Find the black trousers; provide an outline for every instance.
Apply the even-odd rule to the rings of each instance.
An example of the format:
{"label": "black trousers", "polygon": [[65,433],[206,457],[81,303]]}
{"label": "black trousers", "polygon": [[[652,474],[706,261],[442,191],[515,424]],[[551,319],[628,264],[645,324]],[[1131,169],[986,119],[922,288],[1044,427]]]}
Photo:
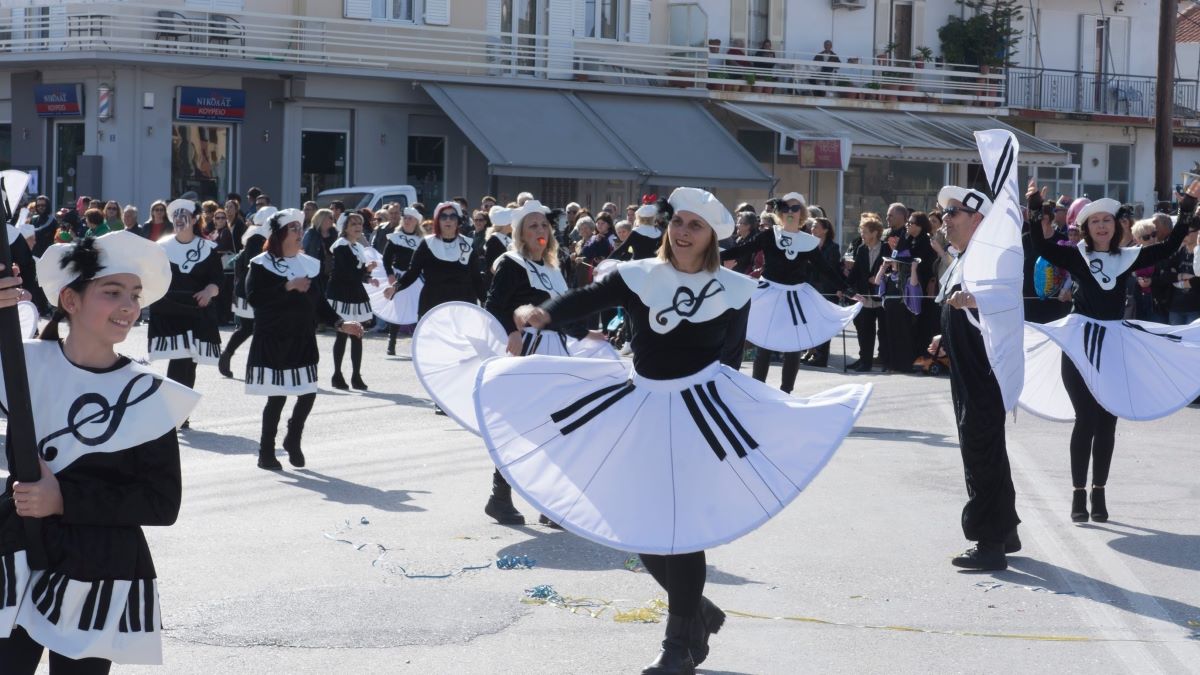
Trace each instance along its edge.
{"label": "black trousers", "polygon": [[856,330],[859,349],[859,356],[860,362],[868,366],[874,365],[874,359],[876,344],[876,337],[878,333],[881,345],[886,339],[882,307],[869,308],[863,307],[853,321]]}
{"label": "black trousers", "polygon": [[[273,451],[279,422],[287,396],[269,396],[263,412],[263,417],[260,441],[260,449]],[[292,436],[298,441],[302,433],[307,419],[315,403],[316,393],[309,393],[298,396],[288,423],[288,435]]]}
{"label": "black trousers", "polygon": [[[782,354],[781,390],[790,394],[794,388],[800,361],[800,352],[787,352]],[[765,382],[770,366],[771,360],[775,352],[759,347],[756,351],[752,369],[752,377],[761,382]]]}
{"label": "black trousers", "polygon": [[[37,669],[45,648],[30,637],[23,627],[14,626],[8,638],[0,639],[0,672],[4,675],[33,675]],[[106,675],[110,672],[111,662],[100,658],[71,659],[52,651],[49,657],[49,675]]]}
{"label": "black trousers", "polygon": [[640,554],[643,565],[656,581],[668,594],[669,613],[678,616],[691,617],[698,613],[706,579],[706,559],[704,550],[694,553],[671,555]]}
{"label": "black trousers", "polygon": [[1015,506],[1015,493],[1005,441],[1005,414],[1002,396],[994,377],[972,378],[956,368],[951,369],[951,388],[968,496],[968,500],[962,511],[961,521],[964,534],[968,540],[989,543],[1003,543],[1009,534],[1020,522]]}
{"label": "black trousers", "polygon": [[238,327],[231,335],[223,349],[223,356],[225,356],[227,361],[231,359],[236,349],[248,339],[252,336],[254,328],[254,318],[236,317]]}
{"label": "black trousers", "polygon": [[914,315],[910,312],[901,299],[886,299],[884,303],[883,311],[887,335],[886,340],[881,340],[882,352],[888,368],[898,372],[911,372],[913,363],[915,359],[914,342],[915,330]]}
{"label": "black trousers", "polygon": [[352,336],[342,332],[338,332],[335,337],[335,341],[333,349],[333,353],[335,373],[341,374],[347,339],[350,343],[352,372],[355,376],[360,374],[362,358],[362,338]]}
{"label": "black trousers", "polygon": [[1097,402],[1070,358],[1065,353],[1062,357],[1061,372],[1066,389],[1075,411],[1075,419],[1070,442],[1071,468],[1073,487],[1082,488],[1087,486],[1089,460],[1094,460],[1092,472],[1092,484],[1096,486],[1106,486],[1114,452],[1117,418],[1106,410]]}
{"label": "black trousers", "polygon": [[179,359],[173,359],[169,361],[166,374],[168,378],[190,388],[194,387],[196,376],[196,363],[190,358],[183,358]]}

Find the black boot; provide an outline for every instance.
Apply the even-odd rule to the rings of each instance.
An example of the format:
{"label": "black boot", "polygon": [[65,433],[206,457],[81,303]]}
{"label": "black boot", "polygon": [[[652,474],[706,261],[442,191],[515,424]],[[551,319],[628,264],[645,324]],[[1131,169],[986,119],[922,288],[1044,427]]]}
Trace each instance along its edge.
{"label": "black boot", "polygon": [[300,468],[305,467],[305,457],[302,451],[301,446],[302,428],[289,419],[288,424],[288,430],[283,441],[283,447],[287,453],[289,458],[289,462],[293,467]]}
{"label": "black boot", "polygon": [[711,635],[719,632],[725,621],[726,617],[725,613],[707,598],[702,596],[700,607],[692,624],[689,639],[689,647],[694,663],[697,667],[706,660],[709,650],[708,642]]}
{"label": "black boot", "polygon": [[331,384],[334,389],[343,390],[348,390],[349,387],[340,371],[334,374],[332,378]]}
{"label": "black boot", "polygon": [[1103,523],[1108,521],[1109,516],[1106,505],[1105,487],[1092,485],[1091,494],[1091,504],[1092,508],[1091,519],[1095,522]]}
{"label": "black boot", "polygon": [[275,449],[274,444],[275,438],[273,432],[270,437],[264,437],[260,439],[260,445],[258,461],[258,467],[262,469],[271,470],[281,470],[283,467],[275,457]]}
{"label": "black boot", "polygon": [[642,675],[693,675],[695,671],[695,663],[690,653],[689,644],[689,638],[692,629],[693,617],[668,614],[665,634],[665,638],[662,643],[662,650],[656,659],[642,671]]}
{"label": "black boot", "polygon": [[492,494],[485,507],[485,514],[496,520],[501,525],[525,525],[525,518],[515,507],[512,502],[511,487],[498,472],[494,472]]}
{"label": "black boot", "polygon": [[952,560],[952,564],[957,567],[973,570],[984,571],[996,571],[1008,569],[1003,543],[992,543],[978,542],[975,546]]}
{"label": "black boot", "polygon": [[226,378],[233,378],[233,373],[231,369],[231,360],[232,354],[228,351],[222,353],[219,358],[218,367],[219,373]]}
{"label": "black boot", "polygon": [[873,364],[872,360],[866,359],[861,359],[853,365],[850,369],[856,372],[871,372],[873,368]]}
{"label": "black boot", "polygon": [[395,351],[397,339],[396,334],[394,330],[389,334],[389,338],[387,344],[386,354],[389,356],[396,356],[396,351]]}
{"label": "black boot", "polygon": [[548,527],[552,529],[563,530],[563,527],[545,515],[540,513],[538,521],[541,525]]}
{"label": "black boot", "polygon": [[1087,506],[1087,494],[1085,488],[1075,488],[1073,492],[1073,498],[1071,514],[1071,520],[1074,522],[1087,522],[1089,518]]}
{"label": "black boot", "polygon": [[360,390],[368,390],[368,387],[362,379],[359,373],[353,373],[350,383],[353,389]]}

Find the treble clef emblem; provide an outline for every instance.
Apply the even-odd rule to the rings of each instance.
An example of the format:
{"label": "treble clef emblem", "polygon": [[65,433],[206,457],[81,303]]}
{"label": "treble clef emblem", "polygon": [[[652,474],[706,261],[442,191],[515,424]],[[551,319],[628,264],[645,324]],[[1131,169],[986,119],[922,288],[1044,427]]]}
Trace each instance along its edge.
{"label": "treble clef emblem", "polygon": [[291,269],[284,258],[276,258],[272,256],[270,258],[272,265],[280,275],[286,275]]}
{"label": "treble clef emblem", "polygon": [[[68,422],[66,427],[47,436],[39,442],[38,451],[40,456],[47,461],[52,461],[58,456],[58,449],[49,443],[55,439],[70,433],[81,444],[94,447],[105,443],[116,433],[128,408],[152,396],[162,384],[162,380],[145,373],[136,376],[127,383],[114,404],[110,404],[102,394],[92,392],[81,395],[70,405],[67,418]],[[84,435],[83,426],[102,423],[107,425],[99,435],[89,437]],[[140,381],[147,378],[151,380],[149,386],[135,397],[131,398],[132,393]],[[82,416],[88,406],[94,406],[95,410],[86,416]]]}
{"label": "treble clef emblem", "polygon": [[460,263],[466,262],[472,249],[471,244],[461,237],[458,240],[458,246],[460,253]]}
{"label": "treble clef emblem", "polygon": [[409,236],[401,233],[401,240],[403,244],[406,248],[414,249],[417,247],[418,243],[415,237]]}
{"label": "treble clef emblem", "polygon": [[1091,272],[1100,279],[1101,283],[1106,284],[1111,283],[1112,279],[1104,271],[1103,261],[1096,259],[1092,259],[1089,263],[1089,267]]}
{"label": "treble clef emblem", "polygon": [[780,244],[782,248],[790,248],[792,242],[792,238],[786,235],[782,235],[780,240]]}
{"label": "treble clef emblem", "polygon": [[198,239],[195,247],[187,250],[185,254],[185,260],[180,266],[180,270],[183,272],[188,272],[200,259],[202,254],[203,240]]}
{"label": "treble clef emblem", "polygon": [[529,272],[536,276],[539,282],[545,290],[552,291],[555,289],[548,275],[542,271],[533,263],[529,261],[524,261]]}
{"label": "treble clef emblem", "polygon": [[689,318],[697,313],[706,299],[715,296],[726,289],[717,279],[713,279],[706,283],[698,295],[686,286],[679,287],[675,292],[671,306],[657,313],[654,319],[661,325],[668,325],[666,316],[672,313],[678,314],[680,318]]}

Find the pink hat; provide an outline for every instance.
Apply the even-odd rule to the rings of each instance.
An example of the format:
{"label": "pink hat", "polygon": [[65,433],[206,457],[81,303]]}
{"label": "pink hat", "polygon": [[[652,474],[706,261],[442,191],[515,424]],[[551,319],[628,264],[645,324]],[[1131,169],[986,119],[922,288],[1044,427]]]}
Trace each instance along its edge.
{"label": "pink hat", "polygon": [[1077,216],[1082,209],[1091,203],[1091,200],[1085,197],[1081,197],[1073,201],[1070,206],[1067,213],[1067,223],[1075,223]]}

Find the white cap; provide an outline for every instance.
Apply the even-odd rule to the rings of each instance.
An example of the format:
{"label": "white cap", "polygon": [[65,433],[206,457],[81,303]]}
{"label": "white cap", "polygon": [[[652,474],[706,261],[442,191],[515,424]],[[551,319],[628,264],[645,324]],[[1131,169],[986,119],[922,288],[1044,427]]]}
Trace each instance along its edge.
{"label": "white cap", "polygon": [[403,209],[403,217],[411,217],[415,218],[419,221],[423,218],[422,214],[416,209],[410,206]]}
{"label": "white cap", "polygon": [[946,185],[939,191],[937,201],[942,208],[946,208],[951,200],[959,202],[965,207],[976,211],[986,216],[990,210],[992,203],[990,199],[980,191],[953,185]]}
{"label": "white cap", "polygon": [[[93,279],[123,273],[135,274],[142,284],[141,305],[147,306],[162,298],[166,294],[171,278],[171,267],[165,249],[159,245],[130,231],[123,230],[110,233],[94,239],[94,246],[98,254],[99,269]],[[71,283],[80,278],[80,272],[75,265],[69,264],[64,269],[62,262],[83,240],[77,242],[54,244],[45,251],[37,263],[37,272],[40,284],[51,303],[57,305],[61,291]]]}
{"label": "white cap", "polygon": [[489,218],[493,226],[498,227],[508,226],[512,224],[512,210],[502,206],[496,205],[491,208],[488,213]]}
{"label": "white cap", "polygon": [[551,210],[544,206],[536,199],[529,199],[521,206],[517,208],[509,210],[510,221],[513,226],[513,232],[515,239],[520,237],[519,230],[525,218],[534,213],[548,214]]}
{"label": "white cap", "polygon": [[176,213],[181,210],[186,211],[188,215],[194,215],[196,208],[195,202],[191,200],[179,198],[172,201],[167,207],[167,214],[169,219],[173,219]]}
{"label": "white cap", "polygon": [[635,215],[638,218],[656,218],[659,212],[657,206],[654,204],[647,204],[640,207],[636,210]]}
{"label": "white cap", "polygon": [[461,218],[463,214],[461,206],[457,202],[451,201],[446,201],[438,204],[433,211],[433,215],[436,220],[442,210],[446,208],[452,208],[457,216]]}
{"label": "white cap", "polygon": [[[252,216],[252,220],[255,225],[266,225],[269,219],[277,213],[278,209],[273,206],[265,206],[256,211]],[[169,209],[167,213],[171,213]]]}
{"label": "white cap", "polygon": [[1075,225],[1082,228],[1090,216],[1102,213],[1106,213],[1115,216],[1122,205],[1119,201],[1109,198],[1103,198],[1091,202],[1082,208],[1076,217]]}
{"label": "white cap", "polygon": [[686,187],[674,189],[668,201],[677,213],[681,211],[687,211],[697,214],[712,228],[718,240],[727,238],[733,234],[735,227],[735,223],[731,214],[712,194],[702,189]]}
{"label": "white cap", "polygon": [[[304,214],[300,209],[288,208],[277,212],[276,217],[273,217],[269,222],[278,227],[281,228],[291,223],[303,223],[304,219]],[[276,228],[272,226],[272,231]]]}
{"label": "white cap", "polygon": [[800,193],[796,192],[789,192],[782,197],[781,201],[785,202],[790,201],[798,201],[802,204],[807,205],[807,201],[804,196]]}

